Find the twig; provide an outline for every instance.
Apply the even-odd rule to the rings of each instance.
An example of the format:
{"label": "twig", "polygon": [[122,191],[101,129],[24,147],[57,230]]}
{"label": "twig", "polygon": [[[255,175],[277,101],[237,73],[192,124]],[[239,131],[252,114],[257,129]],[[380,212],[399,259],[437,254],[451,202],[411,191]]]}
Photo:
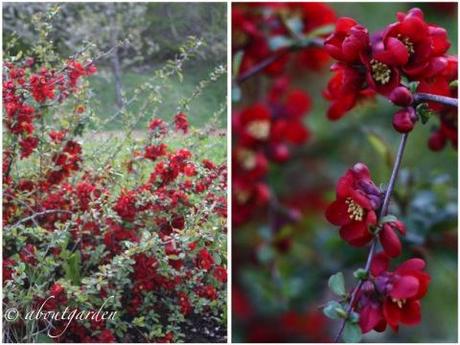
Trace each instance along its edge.
{"label": "twig", "polygon": [[[408,135],[407,133],[402,135],[400,143],[396,157],[393,167],[392,172],[388,186],[385,193],[383,203],[380,210],[379,219],[380,219],[387,215],[388,211],[389,203],[394,187],[395,183],[400,167],[407,140]],[[338,342],[342,336],[345,326],[347,320],[353,309],[353,307],[356,301],[356,298],[365,280],[360,280],[353,290],[351,295],[350,300],[348,307],[346,311],[346,316],[343,320],[340,328],[335,339],[335,342]],[[373,240],[372,240],[367,259],[365,269],[366,274],[369,273],[372,262],[373,257],[376,249],[377,243],[377,239],[375,236]]]}
{"label": "twig", "polygon": [[323,41],[319,39],[313,39],[301,47],[294,45],[277,51],[273,54],[269,56],[255,65],[250,69],[240,75],[236,80],[237,84],[241,84],[248,79],[252,77],[260,72],[268,66],[290,52],[300,48],[323,47]]}
{"label": "twig", "polygon": [[416,93],[414,96],[415,103],[418,103],[426,101],[439,103],[445,105],[453,107],[458,107],[458,99],[450,97],[443,96],[427,93]]}
{"label": "twig", "polygon": [[4,228],[6,229],[4,230],[9,229],[16,227],[21,224],[31,220],[33,220],[37,217],[44,215],[55,213],[61,213],[72,214],[72,212],[71,211],[55,209],[56,210],[47,210],[40,212],[38,212],[28,217],[24,218],[20,220],[14,224]]}

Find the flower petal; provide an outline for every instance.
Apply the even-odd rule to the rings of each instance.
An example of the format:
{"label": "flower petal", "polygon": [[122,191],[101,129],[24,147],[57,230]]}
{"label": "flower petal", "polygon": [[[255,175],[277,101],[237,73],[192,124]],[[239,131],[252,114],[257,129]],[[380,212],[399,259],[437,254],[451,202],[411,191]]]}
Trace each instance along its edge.
{"label": "flower petal", "polygon": [[392,228],[387,222],[383,227],[379,234],[380,241],[385,252],[388,256],[392,257],[396,257],[400,255],[402,247],[401,243],[398,237]]}
{"label": "flower petal", "polygon": [[333,224],[338,226],[342,226],[347,224],[351,221],[350,220],[348,213],[348,205],[345,204],[345,200],[343,199],[339,199],[335,201],[327,208],[326,213],[326,217],[329,222]]}
{"label": "flower petal", "polygon": [[408,301],[401,310],[400,316],[401,318],[401,323],[408,325],[414,325],[420,323],[421,319],[421,308],[420,301],[416,300],[417,301]]}
{"label": "flower petal", "polygon": [[388,298],[387,298],[384,303],[383,313],[386,320],[393,330],[396,331],[398,330],[398,325],[400,321],[401,317],[401,309],[394,303]]}
{"label": "flower petal", "polygon": [[380,253],[375,254],[372,260],[371,266],[370,270],[372,275],[375,277],[388,270],[390,258],[383,252],[378,252]]}
{"label": "flower petal", "polygon": [[413,276],[408,275],[406,276],[399,276],[401,277],[394,280],[393,287],[389,293],[393,298],[400,299],[407,299],[413,297],[417,294],[419,287],[419,282],[417,278]]}

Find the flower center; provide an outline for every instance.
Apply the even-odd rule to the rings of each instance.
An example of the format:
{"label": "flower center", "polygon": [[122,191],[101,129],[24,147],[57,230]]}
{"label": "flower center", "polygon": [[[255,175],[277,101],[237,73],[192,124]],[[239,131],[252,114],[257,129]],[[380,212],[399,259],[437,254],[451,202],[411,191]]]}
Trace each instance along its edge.
{"label": "flower center", "polygon": [[348,197],[345,201],[345,202],[348,206],[348,207],[347,211],[350,219],[357,221],[362,221],[363,219],[364,212],[363,208],[352,199],[353,198]]}
{"label": "flower center", "polygon": [[270,122],[266,120],[256,120],[258,121],[253,121],[248,124],[247,126],[247,130],[250,135],[257,139],[261,140],[265,139],[269,136],[270,130]]}
{"label": "flower center", "polygon": [[414,53],[415,52],[414,45],[410,40],[408,37],[404,37],[400,34],[398,34],[397,37],[406,47],[409,53],[409,55]]}
{"label": "flower center", "polygon": [[406,302],[406,300],[404,299],[400,299],[392,298],[392,302],[397,304],[397,305],[401,310],[403,306]]}
{"label": "flower center", "polygon": [[250,192],[241,190],[236,192],[236,198],[239,204],[243,204],[247,202],[248,201],[250,197]]}
{"label": "flower center", "polygon": [[244,149],[242,149],[238,152],[237,157],[239,162],[245,170],[252,170],[256,165],[256,156],[252,151]]}
{"label": "flower center", "polygon": [[385,64],[381,62],[374,59],[373,58],[370,62],[372,74],[373,79],[380,84],[383,85],[387,84],[390,81],[391,77],[391,71],[389,67]]}

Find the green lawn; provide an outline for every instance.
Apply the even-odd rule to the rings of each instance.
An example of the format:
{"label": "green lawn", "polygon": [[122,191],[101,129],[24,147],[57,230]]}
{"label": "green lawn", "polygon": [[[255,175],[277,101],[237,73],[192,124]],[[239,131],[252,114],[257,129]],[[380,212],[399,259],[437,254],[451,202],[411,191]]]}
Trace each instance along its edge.
{"label": "green lawn", "polygon": [[[159,106],[158,111],[159,116],[169,122],[177,110],[179,100],[185,97],[189,97],[192,93],[195,87],[201,80],[206,79],[209,73],[217,64],[212,62],[198,61],[192,66],[187,66],[183,72],[183,79],[181,82],[178,77],[173,77],[165,92],[162,93],[163,101]],[[191,104],[191,108],[188,114],[191,125],[195,127],[201,127],[206,124],[215,112],[217,112],[226,101],[226,78],[222,77],[207,87],[202,94],[193,100]],[[91,102],[91,106],[102,119],[106,119],[116,112],[115,95],[113,77],[112,73],[108,70],[101,69],[99,73],[90,78],[90,85],[94,94]],[[132,94],[133,90],[149,80],[154,72],[135,72],[129,71],[123,73],[122,82],[124,91],[126,95],[126,99],[130,99]],[[122,128],[120,121],[113,121],[102,130],[110,130]],[[141,129],[152,116],[151,113],[138,114],[146,119],[138,122]],[[219,124],[222,128],[226,128],[226,110],[219,116]],[[137,113],[140,106],[138,102],[129,107],[129,110]]]}

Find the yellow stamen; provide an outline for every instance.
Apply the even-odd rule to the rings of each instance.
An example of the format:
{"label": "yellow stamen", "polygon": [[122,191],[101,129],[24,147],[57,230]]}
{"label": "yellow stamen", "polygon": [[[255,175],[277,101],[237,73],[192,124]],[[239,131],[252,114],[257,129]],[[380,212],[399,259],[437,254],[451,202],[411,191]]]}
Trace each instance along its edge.
{"label": "yellow stamen", "polygon": [[406,47],[409,53],[409,54],[413,54],[415,51],[414,45],[410,40],[408,37],[404,37],[400,34],[398,34],[397,37]]}
{"label": "yellow stamen", "polygon": [[255,120],[257,121],[253,121],[248,124],[247,129],[248,133],[255,138],[261,140],[267,139],[270,133],[270,122],[266,120]]}
{"label": "yellow stamen", "polygon": [[237,154],[237,158],[242,167],[247,170],[251,170],[251,169],[255,168],[257,162],[256,158],[256,154],[252,151],[244,149],[240,149]]}
{"label": "yellow stamen", "polygon": [[403,306],[406,302],[406,300],[404,299],[401,300],[401,299],[392,298],[392,302],[397,304],[397,305],[401,310]]}
{"label": "yellow stamen", "polygon": [[391,77],[391,71],[387,65],[381,62],[374,59],[373,58],[370,62],[372,74],[373,79],[380,84],[383,85],[387,84],[390,81]]}
{"label": "yellow stamen", "polygon": [[347,212],[348,212],[350,220],[351,219],[357,221],[361,221],[363,220],[364,212],[363,208],[358,204],[351,198],[350,197],[345,200],[345,202],[348,206]]}

